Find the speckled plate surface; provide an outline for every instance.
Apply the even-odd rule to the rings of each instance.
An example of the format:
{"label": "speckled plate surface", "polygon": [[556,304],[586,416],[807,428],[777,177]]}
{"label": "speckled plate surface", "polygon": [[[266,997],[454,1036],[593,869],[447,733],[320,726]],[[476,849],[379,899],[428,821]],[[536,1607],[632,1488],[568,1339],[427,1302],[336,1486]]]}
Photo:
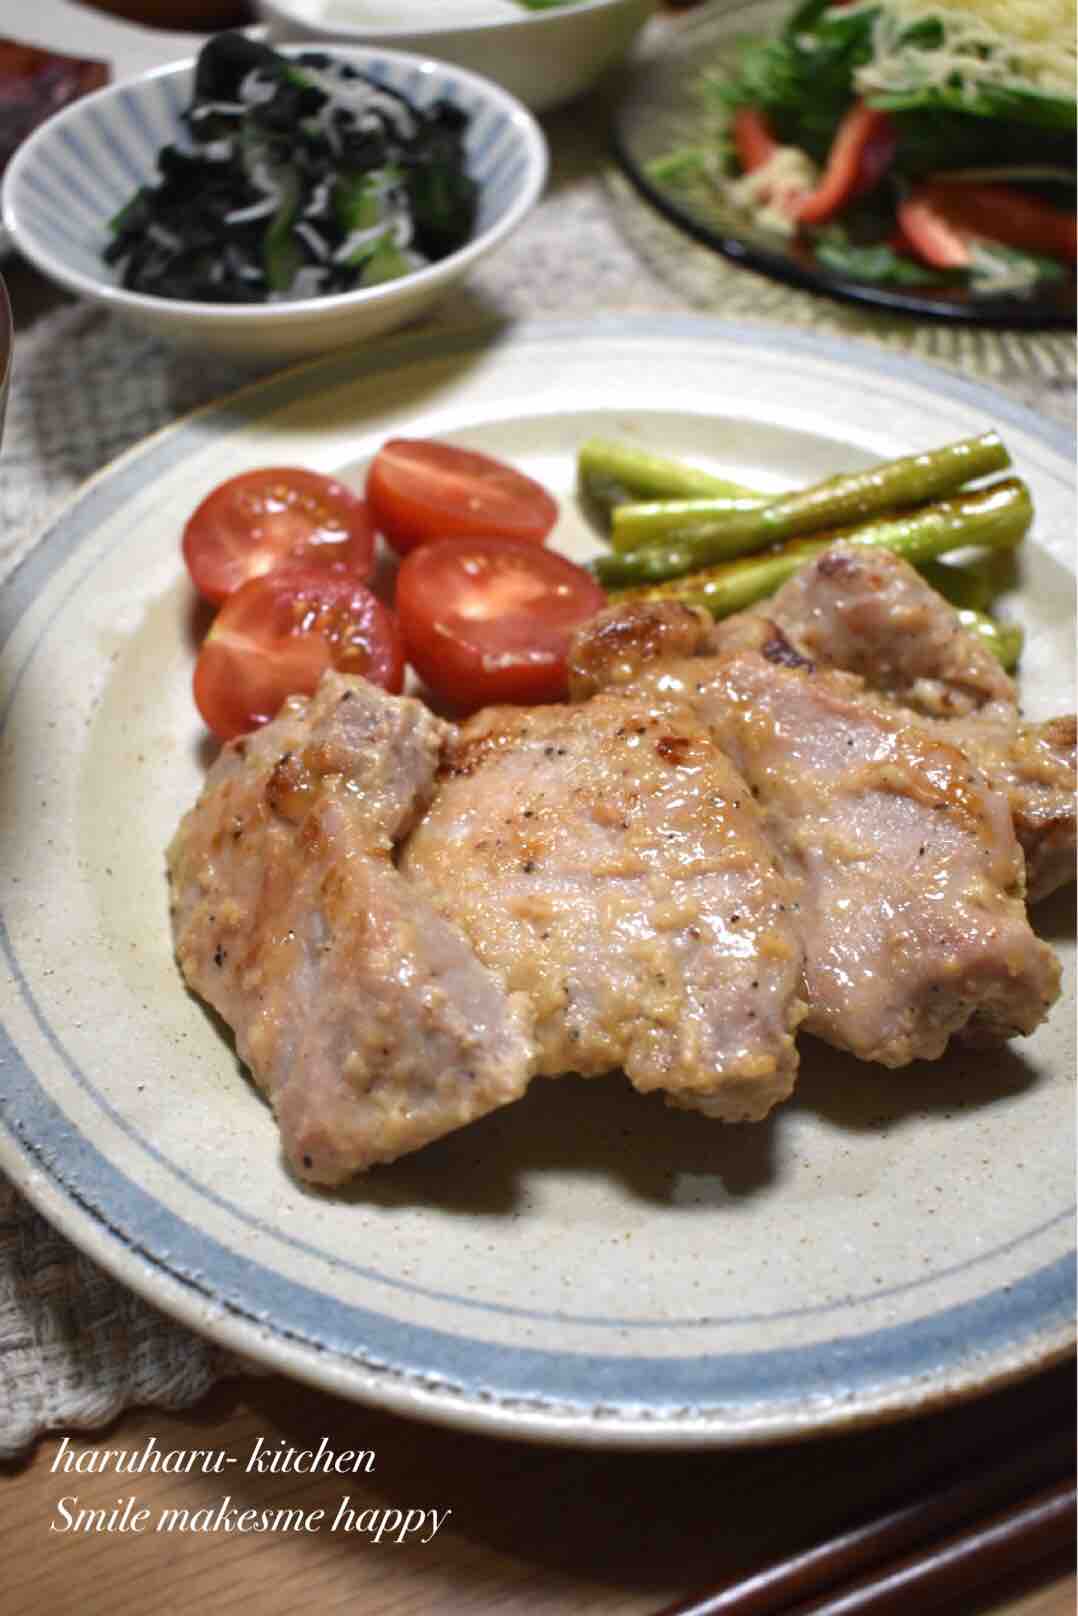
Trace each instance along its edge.
{"label": "speckled plate surface", "polygon": [[222,478],[263,463],[299,463],[359,479],[366,459],[390,432],[440,435],[505,456],[546,482],[563,501],[556,543],[579,555],[594,544],[572,497],[574,451],[585,435],[621,433],[774,488],[999,425],[1039,510],[1010,609],[1028,624],[1025,705],[1039,717],[1073,706],[1073,469],[1066,433],[990,391],[930,368],[795,333],[749,331],[694,317],[521,326],[507,336],[419,335],[280,375],[179,423],[112,465],[69,505],[2,594],[2,774],[0,1164],[49,1218],[115,1275],[172,1314],[254,1359],[337,1392],[425,1418],[546,1440],[645,1446],[757,1442],[908,1415],[1019,1377],[1063,1354],[1073,1341],[1073,955],[1071,899],[1043,907],[1036,920],[1066,956],[1066,996],[1038,1035],[1000,1054],[974,1053],[891,1074],[809,1047],[796,1097],[763,1125],[727,1128],[635,1095],[621,1079],[538,1081],[522,1102],[333,1196],[304,1192],[282,1170],[274,1124],[215,1023],[183,989],[171,955],[162,849],[202,781],[208,750],[189,695],[197,614],[178,554],[179,527],[199,497]]}
{"label": "speckled plate surface", "polygon": [[652,39],[653,49],[639,56],[625,84],[614,125],[615,152],[638,189],[668,218],[729,259],[789,285],[823,293],[885,312],[988,327],[1073,330],[1077,310],[1074,275],[1039,285],[1028,295],[979,296],[964,287],[923,285],[899,286],[859,280],[819,262],[809,242],[789,239],[758,225],[703,181],[688,185],[655,174],[653,161],[685,147],[713,147],[720,126],[699,95],[704,73],[719,75],[736,64],[742,39],[774,34],[791,13],[794,0],[722,0],[674,22]]}

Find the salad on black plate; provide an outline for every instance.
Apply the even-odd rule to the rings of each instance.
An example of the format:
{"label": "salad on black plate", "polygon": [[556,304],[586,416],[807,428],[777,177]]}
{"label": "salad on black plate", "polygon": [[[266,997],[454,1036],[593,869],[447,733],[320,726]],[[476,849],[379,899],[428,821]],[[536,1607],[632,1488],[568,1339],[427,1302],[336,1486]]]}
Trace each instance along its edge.
{"label": "salad on black plate", "polygon": [[1075,0],[803,0],[775,36],[743,41],[733,70],[707,73],[700,84],[714,140],[658,158],[651,171],[666,183],[709,184],[766,231],[810,242],[818,264],[859,281],[902,286],[961,285],[975,296],[1021,295],[1071,274],[1076,256],[1075,173]]}

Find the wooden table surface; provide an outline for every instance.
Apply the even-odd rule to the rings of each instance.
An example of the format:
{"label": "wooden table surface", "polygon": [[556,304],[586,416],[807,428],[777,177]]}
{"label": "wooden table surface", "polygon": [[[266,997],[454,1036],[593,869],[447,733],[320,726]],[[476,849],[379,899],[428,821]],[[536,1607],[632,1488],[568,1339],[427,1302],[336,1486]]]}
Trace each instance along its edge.
{"label": "wooden table surface", "polygon": [[[1069,1362],[1022,1385],[939,1414],[856,1434],[788,1446],[678,1455],[548,1449],[429,1427],[347,1403],[279,1378],[253,1376],[222,1384],[196,1408],[181,1415],[132,1411],[104,1433],[50,1437],[21,1465],[0,1466],[0,1519],[4,1552],[0,1597],[2,1616],[162,1616],[181,1610],[220,1616],[284,1616],[300,1609],[367,1616],[415,1616],[444,1610],[458,1616],[546,1616],[553,1611],[601,1616],[644,1616],[728,1573],[792,1551],[890,1501],[914,1497],[928,1482],[980,1453],[1005,1456],[1045,1426],[1075,1430],[1074,1369]],[[76,1531],[77,1511],[145,1508],[152,1527],[164,1508],[217,1511],[226,1495],[235,1509],[326,1511],[313,1532]],[[1074,1616],[1078,1591],[1071,1554],[951,1608],[956,1616]],[[370,1467],[345,1476],[245,1472],[254,1447],[315,1449],[323,1436],[333,1451],[374,1451]],[[391,1540],[331,1526],[345,1499],[357,1522],[367,1510],[451,1510],[429,1542]],[[158,1451],[224,1450],[239,1461],[221,1474],[118,1474],[116,1454],[144,1452],[151,1436]]]}

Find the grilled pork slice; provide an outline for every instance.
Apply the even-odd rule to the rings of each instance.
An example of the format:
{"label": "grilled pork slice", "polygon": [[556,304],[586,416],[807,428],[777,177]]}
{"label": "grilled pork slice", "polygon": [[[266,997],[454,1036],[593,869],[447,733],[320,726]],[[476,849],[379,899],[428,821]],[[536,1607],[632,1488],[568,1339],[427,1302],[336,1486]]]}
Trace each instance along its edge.
{"label": "grilled pork slice", "polygon": [[748,652],[720,659],[701,701],[723,746],[755,788],[788,873],[797,881],[805,949],[806,1029],[862,1058],[893,1067],[942,1055],[950,1037],[974,1022],[980,1040],[1005,1039],[1035,1030],[1059,992],[1059,965],[1051,950],[1033,935],[1024,905],[1024,862],[1013,832],[1007,799],[959,748],[865,694],[858,681],[838,673],[808,673]]}
{"label": "grilled pork slice", "polygon": [[[797,919],[805,952],[803,992],[809,1007],[803,1026],[836,1046],[891,1067],[942,1055],[950,1036],[972,1025],[979,1038],[1002,1039],[1035,1029],[1058,993],[1059,966],[1051,951],[1032,934],[1023,902],[1023,865],[1004,794],[940,731],[865,691],[861,679],[837,672],[817,672],[769,620],[759,617],[731,626],[733,648],[724,655],[661,656],[657,607],[626,604],[603,613],[605,621],[582,632],[574,652],[574,688],[594,688],[604,672],[600,644],[618,640],[620,688],[645,698],[690,703],[751,787],[785,872],[794,886]],[[644,615],[635,682],[628,682],[633,615]],[[670,613],[672,637],[683,642],[684,620]],[[609,627],[618,612],[625,618],[618,636]]]}
{"label": "grilled pork slice", "polygon": [[644,667],[664,659],[687,657],[712,650],[713,622],[707,611],[672,600],[636,601],[629,607],[620,604],[610,605],[584,624],[574,636],[569,661],[569,690],[571,701],[584,701],[602,690],[615,690],[632,684]]}
{"label": "grilled pork slice", "polygon": [[[975,635],[965,629],[952,606],[899,556],[874,548],[841,541],[792,577],[774,596],[754,609],[774,623],[797,650],[819,667],[834,668],[860,675],[871,689],[924,716],[946,720],[978,713],[1012,717],[1018,708],[1014,683],[988,647]],[[730,630],[720,623],[716,629],[715,648],[721,649]]]}
{"label": "grilled pork slice", "polygon": [[334,1184],[375,1163],[392,1160],[520,1096],[535,1066],[528,1007],[505,991],[452,922],[436,914],[426,895],[394,868],[393,851],[429,798],[448,728],[416,701],[388,696],[362,680],[327,673],[314,699],[291,698],[273,724],[224,748],[168,850],[176,952],[187,981],[234,1029],[238,1051],[275,1108],[286,1158],[299,1177]]}
{"label": "grilled pork slice", "polygon": [[[1015,686],[989,650],[962,626],[955,612],[907,563],[889,553],[841,542],[796,576],[758,610],[813,664],[860,674],[870,688],[941,724],[939,732],[955,742],[1008,796],[1015,830],[1026,857],[1028,899],[1034,902],[1075,878],[1076,818],[1075,719],[1072,714],[1037,725],[1019,718]],[[744,625],[731,620],[717,628],[713,641],[718,650],[744,636]]]}
{"label": "grilled pork slice", "polygon": [[1026,859],[1026,901],[1037,902],[1075,879],[1078,818],[1076,739],[1078,734],[1075,715],[1065,715],[1039,723],[976,715],[947,723],[947,735],[1006,793],[1014,828]]}
{"label": "grilled pork slice", "polygon": [[792,1090],[797,1060],[793,1031],[804,1010],[797,996],[802,952],[791,919],[789,882],[779,873],[749,789],[690,710],[657,700],[601,694],[585,705],[487,709],[466,722],[448,748],[437,795],[404,847],[400,867],[417,890],[432,894],[442,915],[462,929],[509,994],[524,994],[534,1008],[540,1072],[597,1074],[621,1066],[639,1091],[664,1090],[668,1100],[731,1120],[758,1119]]}

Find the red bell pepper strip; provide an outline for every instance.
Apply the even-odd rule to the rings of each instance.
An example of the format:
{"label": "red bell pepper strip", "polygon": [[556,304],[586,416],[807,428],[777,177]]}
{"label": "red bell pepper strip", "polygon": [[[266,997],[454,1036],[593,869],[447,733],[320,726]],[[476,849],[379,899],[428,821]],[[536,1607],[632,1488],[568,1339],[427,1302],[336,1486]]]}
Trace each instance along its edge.
{"label": "red bell pepper strip", "polygon": [[899,202],[896,213],[901,239],[906,249],[922,262],[939,269],[962,269],[970,267],[971,255],[966,233],[956,226],[934,203],[927,186],[917,188]]}
{"label": "red bell pepper strip", "polygon": [[[898,213],[905,232],[920,253],[921,249],[916,232],[920,228],[931,247],[942,227],[965,240],[977,239],[995,242],[1074,263],[1078,254],[1078,224],[1075,213],[1062,210],[1014,186],[942,181],[925,183],[914,190],[904,207],[913,209],[915,222],[913,231],[906,226],[902,208]],[[928,223],[930,215],[936,224]]]}
{"label": "red bell pepper strip", "polygon": [[732,132],[736,155],[742,172],[748,174],[765,165],[779,149],[779,144],[772,131],[766,115],[754,106],[740,106],[735,112],[732,122]]}
{"label": "red bell pepper strip", "polygon": [[887,113],[858,100],[843,117],[834,136],[823,175],[817,188],[798,202],[795,216],[800,224],[813,226],[824,223],[842,211],[849,203],[870,190],[877,184],[892,162],[897,144],[897,133]]}

